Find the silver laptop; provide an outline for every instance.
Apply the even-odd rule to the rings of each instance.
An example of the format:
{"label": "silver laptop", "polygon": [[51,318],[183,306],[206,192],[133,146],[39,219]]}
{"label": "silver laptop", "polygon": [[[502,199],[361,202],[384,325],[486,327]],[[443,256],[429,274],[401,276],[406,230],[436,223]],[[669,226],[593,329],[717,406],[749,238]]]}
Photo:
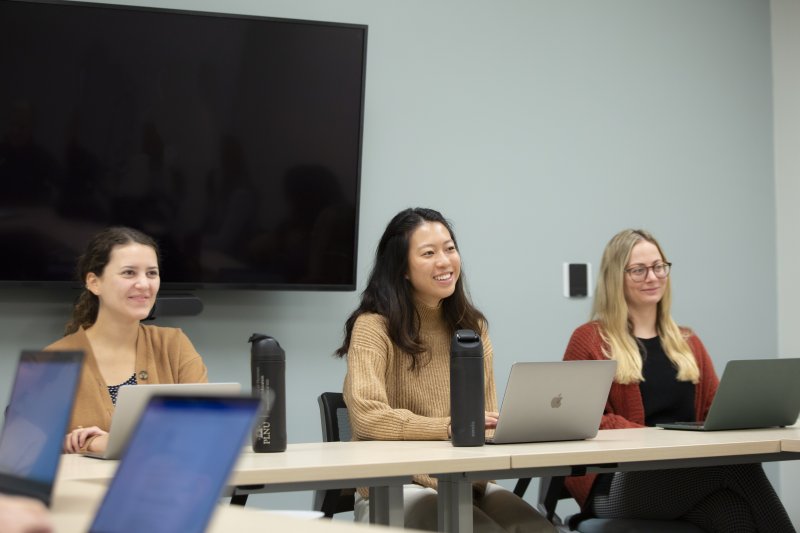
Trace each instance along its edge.
{"label": "silver laptop", "polygon": [[660,428],[705,431],[761,428],[787,426],[795,423],[800,413],[800,358],[733,360],[727,363],[705,422],[682,422],[658,424]]}
{"label": "silver laptop", "polygon": [[202,395],[206,396],[210,395],[221,396],[236,395],[240,393],[242,386],[238,383],[197,383],[195,384],[154,384],[121,386],[118,392],[116,407],[112,418],[106,450],[102,453],[86,452],[84,455],[101,459],[118,459],[124,450],[131,433],[150,398],[155,395],[188,396]]}
{"label": "silver laptop", "polygon": [[486,440],[490,444],[501,444],[591,439],[597,434],[617,365],[616,361],[607,360],[591,361],[528,362],[516,363],[512,366],[501,408],[498,424],[493,437]]}

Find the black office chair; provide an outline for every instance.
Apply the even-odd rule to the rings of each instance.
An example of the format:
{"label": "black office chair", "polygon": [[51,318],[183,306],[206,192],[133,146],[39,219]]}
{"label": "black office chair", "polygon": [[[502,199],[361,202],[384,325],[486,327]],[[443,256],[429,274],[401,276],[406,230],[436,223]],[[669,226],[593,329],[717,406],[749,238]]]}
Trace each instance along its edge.
{"label": "black office chair", "polygon": [[[563,521],[555,512],[558,501],[572,498],[565,485],[563,476],[540,478],[540,484],[538,498],[538,506],[541,512],[555,525],[564,525],[580,533],[699,533],[704,530],[688,522],[680,520],[668,521],[663,520],[590,518],[579,514],[566,517]],[[513,492],[522,498],[530,483],[531,478],[520,478]],[[584,472],[578,471],[575,475],[580,475]]]}
{"label": "black office chair", "polygon": [[[323,442],[347,441],[351,440],[351,430],[347,408],[341,393],[333,392],[324,392],[318,398]],[[351,511],[354,509],[354,502],[355,488],[316,490],[314,496],[313,509],[324,513],[325,518],[332,518],[334,514]]]}

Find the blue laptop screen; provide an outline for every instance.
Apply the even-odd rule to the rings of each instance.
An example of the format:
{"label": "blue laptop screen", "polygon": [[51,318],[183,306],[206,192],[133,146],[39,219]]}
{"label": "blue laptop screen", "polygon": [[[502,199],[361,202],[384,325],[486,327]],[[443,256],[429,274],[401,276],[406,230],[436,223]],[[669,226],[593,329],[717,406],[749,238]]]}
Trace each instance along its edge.
{"label": "blue laptop screen", "polygon": [[6,410],[0,443],[0,473],[48,485],[52,484],[57,470],[65,434],[71,414],[76,389],[82,366],[83,353],[25,352],[20,359],[10,401]]}
{"label": "blue laptop screen", "polygon": [[204,531],[222,489],[252,427],[260,402],[256,398],[207,397],[178,397],[156,396],[151,399],[136,428],[91,528],[93,533],[174,532],[191,533]]}

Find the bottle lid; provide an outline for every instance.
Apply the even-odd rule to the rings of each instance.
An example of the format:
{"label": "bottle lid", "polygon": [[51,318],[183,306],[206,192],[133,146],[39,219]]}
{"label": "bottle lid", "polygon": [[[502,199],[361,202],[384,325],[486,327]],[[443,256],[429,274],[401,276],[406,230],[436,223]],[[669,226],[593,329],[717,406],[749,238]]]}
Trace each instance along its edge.
{"label": "bottle lid", "polygon": [[480,337],[475,331],[467,329],[456,330],[451,341],[451,357],[483,357],[483,346]]}
{"label": "bottle lid", "polygon": [[252,343],[251,352],[252,355],[261,359],[265,359],[279,361],[285,360],[285,352],[275,338],[267,335],[255,333],[251,335],[248,341]]}

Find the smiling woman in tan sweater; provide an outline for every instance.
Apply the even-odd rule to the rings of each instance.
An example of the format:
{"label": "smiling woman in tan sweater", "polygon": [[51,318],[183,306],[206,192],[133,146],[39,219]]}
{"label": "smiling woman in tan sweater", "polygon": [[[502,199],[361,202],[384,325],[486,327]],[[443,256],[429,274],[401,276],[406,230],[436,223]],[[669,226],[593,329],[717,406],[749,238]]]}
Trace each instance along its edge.
{"label": "smiling woman in tan sweater", "polygon": [[[471,329],[480,333],[484,350],[484,392],[486,400],[485,427],[491,431],[497,424],[497,404],[493,370],[493,354],[485,317],[468,299],[455,236],[450,225],[439,212],[415,207],[398,213],[388,225],[378,246],[374,266],[359,306],[346,322],[344,342],[336,354],[347,359],[348,368],[343,390],[350,416],[354,440],[446,440],[450,437],[449,355],[451,338],[456,329]],[[508,490],[486,481],[474,484],[473,520],[476,532],[550,532],[556,530],[535,509]],[[410,528],[437,530],[436,480],[428,475],[414,476],[413,484],[404,489],[405,525]],[[355,520],[366,521],[369,509],[366,490],[360,490],[356,498]]]}
{"label": "smiling woman in tan sweater", "polygon": [[46,348],[50,350],[82,350],[86,355],[70,427],[64,443],[64,452],[71,453],[85,451],[104,452],[119,387],[144,383],[194,383],[207,381],[206,366],[186,336],[180,329],[141,325],[154,305],[160,285],[158,246],[152,238],[134,229],[123,227],[111,227],[95,235],[78,261],[78,276],[84,288],[74,307],[72,317],[65,330],[65,336]]}

